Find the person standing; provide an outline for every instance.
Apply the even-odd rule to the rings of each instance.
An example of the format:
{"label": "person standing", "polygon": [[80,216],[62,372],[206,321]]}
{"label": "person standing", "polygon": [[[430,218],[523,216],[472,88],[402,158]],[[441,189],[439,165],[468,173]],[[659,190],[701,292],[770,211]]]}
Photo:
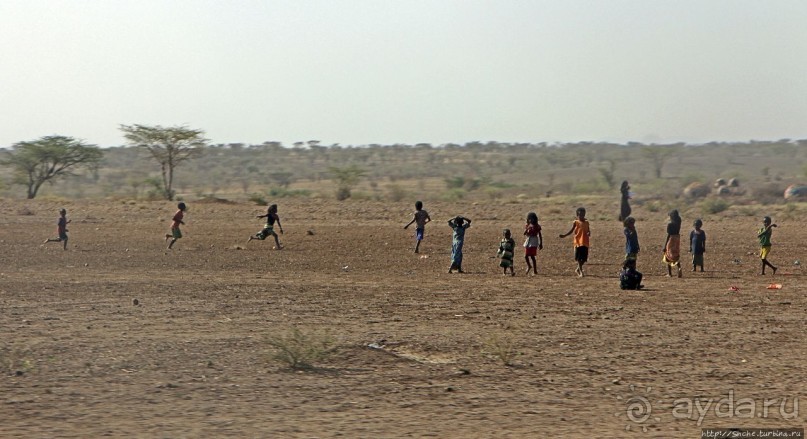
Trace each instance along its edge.
{"label": "person standing", "polygon": [[667,235],[664,247],[663,262],[667,265],[668,273],[668,277],[672,277],[672,270],[674,266],[677,271],[677,277],[682,277],[682,269],[680,263],[680,232],[682,221],[678,210],[672,210],[669,214],[670,221],[667,225]]}
{"label": "person standing", "polygon": [[624,221],[624,234],[626,239],[625,252],[626,253],[625,260],[637,260],[640,248],[637,231],[635,225],[635,219],[629,216]]}
{"label": "person standing", "polygon": [[589,253],[590,241],[590,229],[588,220],[586,218],[586,209],[581,207],[576,210],[576,219],[568,233],[559,235],[562,239],[574,233],[574,255],[577,266],[575,271],[580,278],[584,276],[583,266],[587,261]]}
{"label": "person standing", "polygon": [[536,258],[538,250],[542,249],[542,238],[541,227],[538,222],[538,215],[534,212],[530,212],[527,216],[524,234],[525,238],[524,246],[525,248],[525,260],[527,265],[526,274],[530,274],[531,270],[533,275],[537,275],[537,265]]}
{"label": "person standing", "polygon": [[511,235],[510,229],[504,229],[502,234],[503,236],[500,243],[497,255],[500,259],[500,263],[499,266],[503,268],[503,274],[507,276],[508,267],[512,276],[515,276],[514,269],[514,256],[515,242]]}
{"label": "person standing", "polygon": [[462,269],[463,251],[465,231],[471,226],[471,220],[462,216],[458,216],[448,221],[448,225],[453,229],[452,250],[451,257],[451,265],[448,271],[451,274],[455,269],[459,273],[465,273]]}
{"label": "person standing", "polygon": [[632,211],[629,203],[630,195],[630,188],[629,184],[627,180],[622,182],[620,190],[621,195],[620,210],[619,220],[623,222],[630,216]]}
{"label": "person standing", "polygon": [[699,265],[700,271],[704,273],[704,254],[706,250],[706,236],[705,231],[702,230],[703,223],[701,219],[696,219],[693,225],[694,229],[690,233],[690,251],[692,254],[692,270],[694,273]]}

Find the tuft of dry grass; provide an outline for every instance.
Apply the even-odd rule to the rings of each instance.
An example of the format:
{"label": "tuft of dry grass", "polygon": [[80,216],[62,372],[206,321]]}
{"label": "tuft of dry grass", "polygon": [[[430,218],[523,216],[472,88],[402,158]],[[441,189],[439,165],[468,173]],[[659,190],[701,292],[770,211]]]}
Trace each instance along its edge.
{"label": "tuft of dry grass", "polygon": [[512,366],[514,365],[513,361],[516,355],[515,342],[514,336],[510,333],[502,332],[494,332],[486,337],[483,341],[483,353],[494,357],[501,361],[506,366]]}
{"label": "tuft of dry grass", "polygon": [[337,348],[335,340],[329,335],[313,331],[309,332],[294,328],[284,333],[266,336],[266,343],[274,349],[269,358],[286,365],[292,369],[311,369],[315,363],[323,360],[335,352]]}

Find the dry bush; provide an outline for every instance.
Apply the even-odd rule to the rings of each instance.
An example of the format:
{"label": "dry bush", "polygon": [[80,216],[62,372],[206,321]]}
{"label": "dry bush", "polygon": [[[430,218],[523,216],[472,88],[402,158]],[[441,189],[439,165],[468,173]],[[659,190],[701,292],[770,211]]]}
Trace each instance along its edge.
{"label": "dry bush", "polygon": [[730,203],[722,199],[718,198],[709,198],[711,199],[704,200],[701,206],[703,213],[708,214],[716,214],[724,211],[728,209],[731,205]]}
{"label": "dry bush", "polygon": [[506,366],[512,366],[516,353],[514,337],[511,333],[501,332],[495,332],[486,337],[483,342],[483,352],[498,359]]}
{"label": "dry bush", "polygon": [[753,187],[753,198],[757,201],[763,204],[774,204],[783,201],[784,197],[784,192],[788,185],[784,183],[766,183]]}
{"label": "dry bush", "polygon": [[325,359],[336,351],[336,344],[334,339],[328,335],[316,332],[304,332],[296,327],[285,333],[266,336],[266,343],[274,349],[271,358],[276,361],[284,364],[293,369],[311,369],[314,363]]}

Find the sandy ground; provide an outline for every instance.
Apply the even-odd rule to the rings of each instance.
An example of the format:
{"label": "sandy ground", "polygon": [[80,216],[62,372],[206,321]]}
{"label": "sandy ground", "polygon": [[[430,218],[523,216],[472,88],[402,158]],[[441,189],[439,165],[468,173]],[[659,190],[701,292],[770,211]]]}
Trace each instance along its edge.
{"label": "sandy ground", "polygon": [[[759,277],[755,233],[758,217],[704,218],[709,240],[705,274],[685,272],[683,279],[667,278],[660,260],[666,220],[663,213],[636,212],[642,249],[638,268],[645,273],[647,291],[620,291],[616,275],[625,247],[620,225],[613,218],[617,203],[589,206],[593,245],[585,279],[575,277],[571,238],[557,238],[572,225],[574,206],[538,206],[546,244],[539,256],[539,276],[527,278],[518,248],[516,278],[502,276],[494,257],[503,226],[513,228],[519,244],[525,213],[537,206],[514,204],[495,206],[425,203],[433,218],[419,256],[413,253],[413,231],[401,228],[412,217],[410,203],[336,202],[317,200],[280,200],[284,250],[273,250],[270,241],[245,243],[248,236],[261,229],[261,206],[191,202],[183,239],[168,253],[163,238],[174,210],[173,203],[4,200],[0,206],[0,420],[0,438],[105,437],[193,438],[200,437],[365,437],[539,437],[700,437],[701,427],[804,427],[807,407],[794,408],[796,398],[807,399],[804,335],[806,305],[804,276],[794,261],[804,260],[806,232],[799,220],[779,221],[770,260],[781,267],[776,277]],[[310,370],[293,371],[272,358],[270,341],[294,329],[332,336],[340,349]],[[447,274],[451,235],[444,221],[459,213],[474,219],[466,237],[465,275]],[[41,242],[54,233],[57,210],[64,205],[71,220],[69,250]],[[508,366],[495,351],[511,344],[515,352]],[[686,233],[693,218],[684,217]],[[765,288],[780,282],[780,291]]]}

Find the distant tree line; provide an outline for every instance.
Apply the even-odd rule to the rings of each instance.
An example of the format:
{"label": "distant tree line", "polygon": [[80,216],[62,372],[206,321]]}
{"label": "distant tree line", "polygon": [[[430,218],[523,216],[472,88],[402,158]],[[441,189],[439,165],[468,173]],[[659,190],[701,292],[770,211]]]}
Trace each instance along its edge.
{"label": "distant tree line", "polygon": [[14,144],[9,152],[0,153],[0,164],[6,165],[2,181],[25,186],[29,198],[35,197],[42,185],[63,178],[72,186],[89,188],[96,194],[173,199],[180,193],[214,194],[235,189],[247,196],[261,189],[271,197],[306,192],[302,187],[313,187],[324,181],[338,200],[352,197],[358,184],[377,192],[386,187],[395,199],[401,199],[410,188],[398,186],[401,181],[422,183],[426,178],[444,181],[445,189],[460,197],[464,192],[486,190],[493,196],[510,187],[525,191],[555,192],[612,190],[623,178],[648,181],[676,178],[690,181],[710,179],[718,174],[725,176],[752,175],[767,181],[785,175],[803,175],[802,165],[807,158],[807,140],[782,139],[777,141],[715,142],[702,145],[588,142],[566,143],[539,143],[475,142],[434,145],[428,143],[381,145],[324,145],[318,140],[299,141],[287,146],[280,142],[211,144],[199,129],[140,125],[120,125],[126,144],[103,150],[70,137],[52,136]]}

